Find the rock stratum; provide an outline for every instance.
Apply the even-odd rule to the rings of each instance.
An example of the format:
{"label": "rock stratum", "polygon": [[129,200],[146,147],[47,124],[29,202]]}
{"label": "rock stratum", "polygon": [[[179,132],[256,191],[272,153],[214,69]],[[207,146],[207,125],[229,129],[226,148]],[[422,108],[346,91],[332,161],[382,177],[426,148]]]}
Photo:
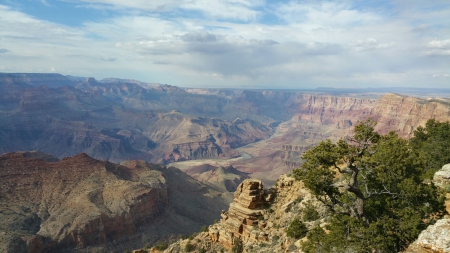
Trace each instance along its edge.
{"label": "rock stratum", "polygon": [[59,161],[53,157],[39,152],[4,153],[0,158],[0,252],[96,252],[123,251],[128,248],[136,248],[168,236],[197,231],[202,225],[209,224],[219,217],[220,211],[229,203],[227,193],[217,191],[206,185],[202,184],[175,168],[170,168],[141,161],[126,161],[120,165],[94,159],[84,154],[68,157]]}
{"label": "rock stratum", "polygon": [[238,161],[231,164],[241,170],[250,173],[254,173],[254,177],[262,179],[266,184],[271,184],[279,175],[288,173],[294,168],[300,167],[302,163],[300,156],[307,149],[316,145],[321,141],[328,138],[334,140],[351,136],[354,125],[369,118],[374,119],[377,123],[375,130],[382,134],[393,131],[403,138],[411,138],[416,127],[423,126],[429,118],[444,122],[450,120],[450,103],[444,99],[423,99],[396,94],[388,93],[377,99],[308,94],[296,94],[287,99],[287,108],[294,113],[291,119],[281,123],[277,126],[275,135],[268,139],[239,149],[253,157],[246,161]]}
{"label": "rock stratum", "polygon": [[[234,198],[227,211],[222,211],[220,221],[208,227],[208,231],[200,233],[193,238],[179,240],[170,245],[167,249],[159,251],[154,248],[137,250],[134,252],[162,252],[166,253],[185,252],[187,248],[191,248],[193,252],[231,252],[236,245],[242,245],[242,252],[262,252],[266,253],[281,252],[300,252],[300,241],[287,236],[285,230],[292,220],[298,216],[299,212],[305,205],[313,203],[319,212],[324,212],[325,208],[319,204],[303,186],[301,182],[284,175],[279,178],[277,187],[265,189],[261,180],[250,179],[244,181],[237,187]],[[307,222],[307,226],[312,227],[325,221],[320,217],[314,221]]]}
{"label": "rock stratum", "polygon": [[[393,131],[406,138],[411,137],[414,130],[431,118],[441,121],[450,120],[449,99],[429,99],[390,93],[366,93],[356,90],[343,91],[330,89],[304,92],[296,91],[212,89],[183,89],[175,86],[145,83],[134,80],[109,78],[99,81],[93,78],[74,77],[55,74],[16,74],[0,73],[0,153],[27,150],[39,150],[59,158],[70,156],[83,152],[94,158],[117,162],[132,159],[141,159],[165,164],[175,162],[203,159],[230,159],[246,154],[248,158],[228,163],[270,185],[280,175],[302,165],[301,153],[325,138],[338,139],[350,135],[355,124],[370,117],[378,121],[376,130],[382,133]],[[407,89],[396,89],[399,93]]]}

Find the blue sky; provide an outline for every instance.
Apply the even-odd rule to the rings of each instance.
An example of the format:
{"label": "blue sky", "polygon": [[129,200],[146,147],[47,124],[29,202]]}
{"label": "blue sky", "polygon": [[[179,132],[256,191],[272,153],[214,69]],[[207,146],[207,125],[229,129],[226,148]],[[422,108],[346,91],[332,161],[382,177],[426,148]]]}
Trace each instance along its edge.
{"label": "blue sky", "polygon": [[40,72],[101,78],[114,77],[169,84],[185,87],[295,88],[334,87],[429,87],[450,88],[450,2],[446,0],[427,1],[405,0],[381,1],[346,0],[340,1],[294,1],[234,0],[230,1],[210,0],[33,0],[0,0],[0,72]]}

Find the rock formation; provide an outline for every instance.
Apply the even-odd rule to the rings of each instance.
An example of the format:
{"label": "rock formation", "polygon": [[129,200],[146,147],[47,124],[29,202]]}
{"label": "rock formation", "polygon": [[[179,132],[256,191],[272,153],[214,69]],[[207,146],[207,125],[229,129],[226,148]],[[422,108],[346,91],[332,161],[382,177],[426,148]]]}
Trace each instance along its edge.
{"label": "rock formation", "polygon": [[0,232],[0,252],[58,252],[64,250],[69,252],[75,248],[77,252],[94,252],[98,250],[124,250],[128,248],[137,248],[147,243],[152,243],[171,234],[191,233],[219,217],[220,210],[226,206],[228,197],[206,185],[201,184],[175,168],[170,168],[141,161],[128,161],[119,165],[93,159],[85,154],[65,158],[60,161],[38,152],[23,152],[0,155]]}
{"label": "rock formation", "polygon": [[446,253],[450,252],[450,219],[439,219],[434,225],[429,226],[426,230],[422,231],[418,238],[404,253]]}
{"label": "rock formation", "polygon": [[254,229],[256,226],[263,227],[267,224],[259,220],[263,220],[264,209],[264,205],[271,201],[273,194],[263,190],[262,183],[260,180],[253,180],[249,179],[241,183],[234,194],[234,202],[230,204],[230,209],[226,212],[222,212],[222,217],[221,221],[226,230],[222,230],[211,227],[209,233],[213,242],[218,242],[226,248],[230,249],[236,240],[243,240],[248,241],[250,240],[266,242],[268,241],[268,234]]}
{"label": "rock formation", "polygon": [[[236,148],[266,138],[272,134],[272,129],[268,126],[252,120],[240,120],[232,122],[215,118],[197,117],[203,113],[188,112],[191,116],[175,111],[172,107],[186,109],[185,103],[196,104],[197,97],[176,99],[183,91],[177,87],[144,88],[132,82],[98,82],[92,77],[78,83],[60,75],[18,74],[0,74],[0,135],[2,139],[0,146],[0,153],[27,150],[39,150],[61,158],[83,152],[95,158],[118,162],[130,159],[140,159],[156,162],[168,162],[204,158],[204,157],[225,158],[238,156]],[[127,106],[130,100],[137,99],[146,103],[142,106]],[[181,104],[164,103],[174,99]],[[49,85],[41,85],[38,83],[48,81]]]}
{"label": "rock formation", "polygon": [[450,190],[450,164],[446,164],[438,171],[434,174],[433,181],[435,185],[445,189]]}
{"label": "rock formation", "polygon": [[396,94],[388,93],[378,100],[375,105],[369,116],[375,119],[378,123],[375,129],[381,133],[385,134],[391,131],[395,131],[399,136],[408,138],[412,136],[414,130],[419,126],[424,126],[428,119],[434,119],[438,121],[448,121],[450,118],[450,107],[447,102],[439,100],[429,100]]}
{"label": "rock formation", "polygon": [[[264,189],[260,180],[251,179],[243,181],[238,187],[235,193],[234,201],[230,205],[228,211],[222,211],[222,219],[209,227],[207,232],[203,232],[190,239],[182,239],[170,245],[168,249],[161,251],[165,253],[174,252],[184,252],[188,245],[199,253],[200,249],[204,252],[228,252],[234,247],[238,245],[242,245],[243,252],[264,252],[268,253],[279,252],[299,252],[300,242],[287,236],[285,230],[292,220],[299,215],[301,209],[308,203],[314,203],[320,212],[324,212],[324,207],[319,204],[303,186],[301,182],[297,181],[290,177],[283,175],[278,179],[276,188]],[[307,222],[308,226],[313,226],[325,222],[322,220]],[[143,252],[157,252],[154,248]]]}
{"label": "rock formation", "polygon": [[450,121],[450,103],[444,99],[423,99],[391,93],[384,94],[380,99],[332,96],[328,95],[304,94],[295,93],[288,97],[280,98],[279,94],[273,92],[265,95],[271,98],[283,99],[286,103],[284,109],[294,114],[290,120],[280,123],[276,129],[276,134],[269,139],[247,147],[241,148],[241,151],[251,154],[253,158],[247,161],[238,161],[232,165],[246,172],[253,172],[254,176],[269,184],[281,174],[288,173],[294,168],[300,167],[302,163],[300,156],[302,152],[328,138],[335,140],[351,135],[355,124],[370,117],[378,122],[374,129],[383,135],[393,130],[402,138],[410,138],[417,127],[424,126],[428,119],[435,119],[439,121]]}

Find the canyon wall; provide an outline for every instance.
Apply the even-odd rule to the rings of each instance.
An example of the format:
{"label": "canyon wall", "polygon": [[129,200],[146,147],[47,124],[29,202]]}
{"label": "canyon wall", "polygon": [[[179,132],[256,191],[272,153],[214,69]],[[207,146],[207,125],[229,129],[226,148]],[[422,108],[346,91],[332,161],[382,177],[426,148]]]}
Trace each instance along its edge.
{"label": "canyon wall", "polygon": [[394,130],[399,136],[407,138],[412,137],[414,130],[419,126],[425,126],[426,121],[429,119],[433,119],[444,122],[450,120],[450,105],[447,100],[428,99],[422,99],[396,94],[388,93],[378,100],[370,114],[378,123],[376,127],[376,130],[384,134]]}
{"label": "canyon wall", "polygon": [[[63,249],[67,251],[77,248],[76,252],[90,252],[90,247],[116,250],[132,245],[137,248],[145,243],[151,243],[170,234],[193,232],[203,225],[212,223],[218,216],[220,211],[228,202],[228,197],[206,185],[201,184],[175,168],[169,168],[140,161],[128,161],[119,165],[94,159],[84,154],[80,154],[57,161],[53,157],[37,152],[25,152],[0,155],[0,230],[6,233],[0,233],[0,251],[13,252],[57,252]],[[123,246],[117,246],[118,241]]]}
{"label": "canyon wall", "polygon": [[446,99],[423,99],[390,93],[384,95],[379,99],[375,99],[348,97],[339,97],[326,95],[308,94],[292,94],[286,97],[274,92],[266,92],[267,96],[272,99],[284,99],[286,110],[295,112],[290,120],[280,123],[276,129],[276,134],[269,139],[239,149],[252,155],[252,159],[245,161],[237,161],[234,165],[242,171],[253,173],[254,177],[262,179],[266,184],[271,184],[279,175],[288,173],[293,169],[301,166],[301,154],[321,141],[328,138],[334,141],[352,135],[354,126],[360,122],[372,117],[377,123],[375,130],[384,135],[393,130],[401,137],[406,138],[412,137],[415,129],[420,126],[424,126],[428,119],[435,119],[439,121],[450,121],[450,102]]}

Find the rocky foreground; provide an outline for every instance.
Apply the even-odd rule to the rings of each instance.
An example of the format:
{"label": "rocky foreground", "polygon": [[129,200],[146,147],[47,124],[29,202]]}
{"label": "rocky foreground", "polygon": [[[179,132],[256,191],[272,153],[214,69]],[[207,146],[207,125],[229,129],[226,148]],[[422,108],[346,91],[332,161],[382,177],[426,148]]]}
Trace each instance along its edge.
{"label": "rocky foreground", "polygon": [[[301,242],[307,238],[294,239],[288,236],[286,230],[295,218],[304,219],[304,210],[311,206],[317,210],[318,216],[311,220],[305,222],[308,229],[318,225],[323,226],[328,222],[324,215],[325,208],[304,188],[303,183],[283,174],[277,182],[276,187],[268,189],[264,189],[260,180],[250,179],[246,180],[239,185],[234,195],[234,202],[230,204],[228,211],[222,211],[221,220],[210,226],[207,230],[189,238],[176,241],[165,249],[155,248],[135,250],[134,253],[159,252],[169,253],[184,252],[279,252],[301,252]],[[441,253],[450,252],[450,220],[448,215],[423,231],[418,238],[404,253]],[[439,187],[450,188],[450,163],[436,174],[434,180]],[[448,213],[450,210],[450,201],[446,202]]]}

